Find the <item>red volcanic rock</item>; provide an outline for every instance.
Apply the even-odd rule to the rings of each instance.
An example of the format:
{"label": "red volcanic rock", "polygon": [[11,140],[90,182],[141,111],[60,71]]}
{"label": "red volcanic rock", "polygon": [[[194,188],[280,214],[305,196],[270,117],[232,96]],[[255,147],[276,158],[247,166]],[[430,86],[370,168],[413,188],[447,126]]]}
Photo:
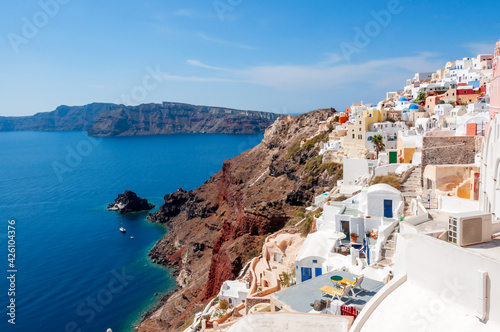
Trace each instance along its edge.
{"label": "red volcanic rock", "polygon": [[[165,196],[165,203],[159,211],[149,216],[149,220],[166,224],[169,231],[155,246],[149,254],[154,261],[176,269],[178,290],[171,295],[157,314],[145,320],[139,328],[140,332],[176,330],[197,311],[203,310],[206,302],[218,293],[223,282],[236,277],[244,265],[252,258],[260,254],[258,250],[267,235],[284,227],[288,219],[295,216],[298,205],[310,204],[315,195],[331,189],[342,175],[342,167],[337,165],[323,165],[317,155],[327,133],[323,133],[314,140],[309,139],[317,134],[319,122],[327,121],[334,112],[329,109],[315,111],[295,117],[289,116],[280,118],[266,130],[263,141],[255,147],[224,163],[222,169],[199,188],[189,192],[180,190]],[[326,166],[335,166],[336,172],[328,174]],[[308,145],[299,143],[308,139]]]}

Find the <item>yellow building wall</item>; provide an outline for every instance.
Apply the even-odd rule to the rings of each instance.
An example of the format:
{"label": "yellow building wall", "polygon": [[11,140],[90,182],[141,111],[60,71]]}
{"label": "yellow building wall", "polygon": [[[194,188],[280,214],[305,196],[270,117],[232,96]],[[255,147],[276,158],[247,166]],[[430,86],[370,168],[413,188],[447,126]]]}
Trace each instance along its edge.
{"label": "yellow building wall", "polygon": [[403,152],[401,156],[403,159],[403,163],[411,163],[412,161],[415,150],[415,148],[403,148],[402,151]]}
{"label": "yellow building wall", "polygon": [[365,110],[361,112],[362,117],[365,119],[365,131],[368,131],[369,127],[369,125],[374,123],[383,122],[387,120],[387,111],[383,110]]}
{"label": "yellow building wall", "polygon": [[471,179],[468,179],[468,180],[464,182],[457,187],[457,196],[461,198],[468,199],[473,199],[473,188]]}

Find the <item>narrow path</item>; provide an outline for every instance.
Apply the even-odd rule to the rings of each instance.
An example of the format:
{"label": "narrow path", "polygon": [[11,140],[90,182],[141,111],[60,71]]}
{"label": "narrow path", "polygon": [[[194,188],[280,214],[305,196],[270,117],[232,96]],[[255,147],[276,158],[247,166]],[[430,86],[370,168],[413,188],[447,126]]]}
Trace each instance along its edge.
{"label": "narrow path", "polygon": [[410,208],[411,200],[418,197],[422,195],[421,175],[422,175],[421,167],[416,167],[412,172],[406,181],[401,184],[400,190],[404,197],[404,213],[406,217],[412,215]]}

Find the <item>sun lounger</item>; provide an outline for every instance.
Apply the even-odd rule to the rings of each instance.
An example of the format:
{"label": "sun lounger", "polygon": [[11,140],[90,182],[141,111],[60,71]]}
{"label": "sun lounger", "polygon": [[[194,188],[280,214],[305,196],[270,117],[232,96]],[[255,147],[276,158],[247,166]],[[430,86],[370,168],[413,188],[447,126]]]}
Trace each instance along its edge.
{"label": "sun lounger", "polygon": [[[362,283],[364,279],[364,275],[360,275],[353,281],[347,279],[343,279],[344,282],[345,280],[345,283],[352,286],[351,290],[354,296],[365,290],[361,287],[361,283]],[[353,289],[357,288],[361,290],[356,293]]]}
{"label": "sun lounger", "polygon": [[335,288],[331,286],[325,286],[319,289],[320,290],[324,293],[334,296],[332,297],[335,299],[341,300],[344,296],[350,297],[348,295],[352,288],[352,285],[348,284],[347,284],[340,290]]}

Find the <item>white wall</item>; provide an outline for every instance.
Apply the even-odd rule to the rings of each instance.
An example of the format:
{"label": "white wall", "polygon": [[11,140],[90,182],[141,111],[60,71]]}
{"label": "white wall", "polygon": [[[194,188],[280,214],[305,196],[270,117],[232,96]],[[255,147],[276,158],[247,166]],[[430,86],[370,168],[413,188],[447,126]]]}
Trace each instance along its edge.
{"label": "white wall", "polygon": [[462,212],[466,212],[475,211],[479,210],[479,201],[470,200],[452,196],[438,196],[438,209],[449,212],[455,212],[457,213]]}
{"label": "white wall", "polygon": [[398,237],[396,253],[394,258],[395,266],[394,274],[407,273],[408,281],[421,287],[429,292],[431,301],[438,301],[443,298],[444,291],[449,295],[455,293],[453,304],[461,307],[467,315],[474,317],[477,311],[478,297],[477,287],[479,270],[488,272],[489,298],[489,320],[498,322],[500,318],[500,262],[473,251],[453,245],[426,235],[418,234],[400,234]]}
{"label": "white wall", "polygon": [[480,187],[480,205],[483,210],[493,213],[496,218],[500,220],[500,117],[498,114],[495,119],[490,122],[488,135],[483,143],[482,158],[480,176],[481,180]]}
{"label": "white wall", "polygon": [[338,212],[339,214],[340,208],[332,205],[324,205],[323,208],[323,220],[328,223],[333,222],[335,222],[335,217]]}
{"label": "white wall", "polygon": [[343,161],[343,183],[347,185],[353,185],[355,180],[364,175],[369,174],[368,160],[364,159],[350,159],[345,157]]}
{"label": "white wall", "polygon": [[396,218],[398,213],[397,209],[402,200],[402,195],[394,193],[388,191],[384,191],[380,190],[382,191],[378,191],[372,192],[367,194],[368,204],[367,215],[374,217],[384,217],[384,200],[392,200],[393,217]]}
{"label": "white wall", "polygon": [[[307,268],[311,268],[312,280],[312,278],[315,278],[316,276],[315,272],[315,268],[322,268],[323,263],[325,262],[326,258],[318,256],[307,256],[309,257],[305,257],[301,260],[295,262],[296,270],[296,280],[297,284],[302,282],[302,267]],[[317,261],[317,263],[313,263],[313,259]]]}
{"label": "white wall", "polygon": [[414,165],[408,164],[396,163],[398,164],[391,164],[380,166],[378,166],[375,170],[375,176],[378,176],[387,175],[391,173],[396,173],[396,171],[397,171],[399,167],[401,169],[397,172],[401,171],[403,171],[398,174],[400,174],[404,173],[407,169],[411,168]]}

